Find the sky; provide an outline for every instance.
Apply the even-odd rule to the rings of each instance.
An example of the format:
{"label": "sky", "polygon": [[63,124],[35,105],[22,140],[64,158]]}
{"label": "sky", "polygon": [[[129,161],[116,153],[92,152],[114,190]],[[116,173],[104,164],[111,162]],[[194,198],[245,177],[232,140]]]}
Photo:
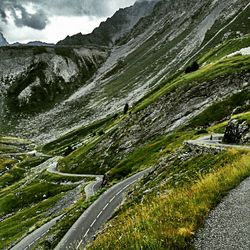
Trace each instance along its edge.
{"label": "sky", "polygon": [[137,0],[0,0],[0,32],[2,32],[9,43],[18,42],[25,43],[31,41],[41,41],[51,43],[55,43],[63,39],[68,35],[72,35],[80,32],[84,34],[90,33],[95,27],[99,26],[100,22],[104,21],[115,13],[118,9],[132,5]]}

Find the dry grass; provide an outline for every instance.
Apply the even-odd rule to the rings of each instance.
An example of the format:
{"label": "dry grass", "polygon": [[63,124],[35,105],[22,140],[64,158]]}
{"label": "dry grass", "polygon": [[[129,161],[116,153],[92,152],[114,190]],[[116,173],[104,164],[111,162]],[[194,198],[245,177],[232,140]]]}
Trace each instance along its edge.
{"label": "dry grass", "polygon": [[[250,152],[242,152],[241,156],[236,159],[222,168],[217,168],[208,174],[199,177],[197,181],[190,185],[186,185],[172,190],[168,195],[160,196],[145,200],[141,203],[130,208],[111,221],[112,225],[104,231],[104,233],[97,237],[90,249],[117,249],[153,249],[157,250],[164,249],[192,249],[192,240],[197,230],[202,224],[205,218],[208,214],[230,190],[237,186],[240,182],[250,175]],[[230,150],[228,157],[237,154],[237,150]]]}

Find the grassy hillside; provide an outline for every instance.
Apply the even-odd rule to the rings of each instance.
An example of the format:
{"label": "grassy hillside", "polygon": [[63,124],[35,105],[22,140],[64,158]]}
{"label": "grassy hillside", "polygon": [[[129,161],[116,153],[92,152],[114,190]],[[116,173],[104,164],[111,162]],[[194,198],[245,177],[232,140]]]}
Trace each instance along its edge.
{"label": "grassy hillside", "polygon": [[37,156],[27,153],[35,147],[28,141],[23,139],[3,136],[0,139],[1,144],[0,161],[0,249],[6,249],[34,230],[53,218],[65,212],[64,223],[67,223],[63,227],[66,231],[70,226],[67,221],[75,222],[76,218],[72,218],[67,214],[74,210],[78,210],[83,211],[88,205],[85,201],[85,196],[84,187],[88,182],[87,178],[80,189],[78,187],[83,178],[77,177],[68,177],[52,174],[46,171],[48,167],[45,162],[49,156]]}
{"label": "grassy hillside", "polygon": [[[129,116],[118,117],[112,121],[112,120],[105,125],[115,129],[108,130],[101,134],[79,147],[73,152],[60,161],[60,168],[62,171],[80,173],[108,173],[111,178],[124,177],[141,169],[150,165],[150,160],[143,160],[144,164],[142,163],[137,166],[136,162],[141,162],[140,157],[144,152],[152,152],[152,159],[158,159],[154,152],[162,151],[161,147],[151,146],[157,144],[168,144],[168,141],[164,139],[164,132],[154,131],[156,125],[157,127],[159,123],[158,117],[150,118],[150,112],[154,112],[155,108],[163,103],[164,99],[168,100],[168,96],[172,97],[174,102],[178,105],[186,105],[187,99],[198,98],[202,90],[203,97],[208,98],[211,94],[209,88],[205,86],[214,84],[215,88],[222,92],[227,88],[227,80],[234,84],[233,78],[242,79],[250,70],[250,56],[244,56],[238,55],[230,58],[220,58],[202,67],[198,71],[188,74],[182,74],[171,80],[164,83],[161,88],[155,91],[132,108],[131,107]],[[188,128],[192,129],[206,127],[215,122],[226,118],[232,111],[236,107],[241,106],[243,110],[247,110],[249,106],[246,101],[249,97],[249,91],[246,87],[245,91],[239,91],[234,93],[225,94],[225,96],[215,97],[215,101],[201,112],[190,120],[184,131]],[[174,116],[178,112],[174,108],[173,102],[173,108],[169,111],[173,113],[166,114],[166,120],[170,115]],[[133,139],[131,133],[137,133],[138,130],[137,140]],[[143,139],[140,134],[144,129],[147,134]],[[131,141],[131,145],[125,146],[128,137]],[[150,119],[154,119],[155,125],[150,123]],[[224,81],[226,83],[220,86],[220,81]],[[185,98],[181,98],[186,94],[190,95]],[[139,156],[137,160],[132,160],[137,156]],[[136,127],[135,132],[130,131]],[[132,148],[126,151],[126,147]],[[181,103],[177,102],[179,97]],[[186,112],[195,112],[186,110]],[[175,94],[178,97],[174,98]],[[142,128],[140,131],[139,126]]]}
{"label": "grassy hillside", "polygon": [[[230,150],[216,155],[212,154],[196,156],[184,162],[175,162],[167,165],[160,174],[165,176],[165,181],[158,182],[158,188],[154,190],[150,190],[149,194],[144,193],[143,199],[129,200],[127,204],[117,213],[114,219],[110,221],[108,226],[101,235],[99,235],[89,249],[192,249],[192,241],[196,231],[202,224],[204,219],[225,195],[230,190],[235,187],[243,180],[250,175],[250,156],[249,152]],[[142,184],[147,188],[148,183],[144,180]]]}

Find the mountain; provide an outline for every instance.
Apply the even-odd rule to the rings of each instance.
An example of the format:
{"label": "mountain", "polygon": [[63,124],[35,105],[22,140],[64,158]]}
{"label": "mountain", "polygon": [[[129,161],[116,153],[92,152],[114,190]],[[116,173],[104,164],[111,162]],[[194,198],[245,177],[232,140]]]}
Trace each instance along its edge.
{"label": "mountain", "polygon": [[[164,81],[177,73],[200,54],[228,39],[240,37],[247,33],[248,14],[248,8],[243,8],[248,4],[246,0],[214,1],[210,0],[188,1],[161,0],[163,1],[146,1],[138,2],[133,6],[120,10],[92,33],[86,36],[79,36],[79,40],[74,38],[68,43],[68,37],[54,48],[46,47],[11,49],[2,49],[0,66],[2,77],[0,90],[4,107],[1,129],[7,132],[15,126],[16,134],[25,135],[27,130],[32,131],[31,135],[37,138],[50,138],[68,129],[100,119],[122,110],[125,103],[132,105],[139,100],[157,86],[161,86]],[[19,65],[20,58],[25,62],[23,66]],[[90,43],[96,44],[88,47]],[[85,65],[83,71],[81,65]],[[116,30],[120,30],[119,35]],[[80,55],[83,51],[84,56]]]}
{"label": "mountain", "polygon": [[[203,236],[203,226],[212,226],[211,235],[218,239],[222,231],[206,221],[219,203],[230,196],[229,192],[236,187],[245,179],[249,184],[250,170],[250,37],[249,25],[250,5],[249,0],[160,0],[155,2],[140,1],[131,7],[120,10],[89,35],[78,35],[67,38],[54,46],[6,46],[0,48],[0,207],[0,249],[24,248],[45,249],[83,248],[99,250],[124,249],[202,249],[204,241],[211,250],[211,240]],[[241,196],[249,193],[236,189],[234,193],[242,201],[231,199],[227,206],[217,206],[227,216],[233,205],[237,216],[244,218],[245,224],[235,221],[234,234],[225,233],[220,248],[230,249],[234,244],[245,246],[250,216],[241,214],[249,201]],[[232,224],[221,213],[214,219],[228,232],[232,232]],[[228,144],[236,141],[242,144]]]}
{"label": "mountain", "polygon": [[8,43],[6,39],[2,33],[0,31],[0,46],[4,46],[8,45]]}
{"label": "mountain", "polygon": [[25,43],[16,42],[8,45],[11,46],[35,46],[39,47],[43,46],[47,47],[45,46],[49,47],[47,46],[53,46],[56,44],[42,42],[40,41],[32,41],[25,44]]}
{"label": "mountain", "polygon": [[30,41],[32,42],[28,42],[27,45],[32,46],[53,46],[55,45],[51,43],[47,43],[39,41]]}
{"label": "mountain", "polygon": [[106,21],[101,23],[99,27],[94,30],[91,34],[84,35],[80,33],[70,37],[69,36],[65,39],[58,42],[58,45],[90,45],[107,46],[111,46],[120,38],[125,34],[143,17],[151,13],[153,8],[157,1],[141,1],[135,3],[135,5],[127,8],[118,10],[112,17],[107,19]]}

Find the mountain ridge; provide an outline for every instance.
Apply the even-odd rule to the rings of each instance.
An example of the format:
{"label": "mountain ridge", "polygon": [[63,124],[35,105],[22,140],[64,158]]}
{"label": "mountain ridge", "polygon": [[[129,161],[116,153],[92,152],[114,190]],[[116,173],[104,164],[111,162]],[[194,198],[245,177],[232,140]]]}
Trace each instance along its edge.
{"label": "mountain ridge", "polygon": [[4,37],[3,33],[0,32],[0,46],[7,46],[9,44],[5,37]]}
{"label": "mountain ridge", "polygon": [[81,33],[71,36],[69,36],[62,40],[57,43],[59,45],[92,45],[105,46],[109,47],[113,45],[116,41],[118,39],[128,32],[140,19],[140,18],[149,14],[158,0],[153,1],[143,0],[138,2],[138,1],[132,6],[122,9],[118,10],[112,17],[107,19],[106,21],[101,23],[100,26],[95,29],[92,33],[85,35]]}

